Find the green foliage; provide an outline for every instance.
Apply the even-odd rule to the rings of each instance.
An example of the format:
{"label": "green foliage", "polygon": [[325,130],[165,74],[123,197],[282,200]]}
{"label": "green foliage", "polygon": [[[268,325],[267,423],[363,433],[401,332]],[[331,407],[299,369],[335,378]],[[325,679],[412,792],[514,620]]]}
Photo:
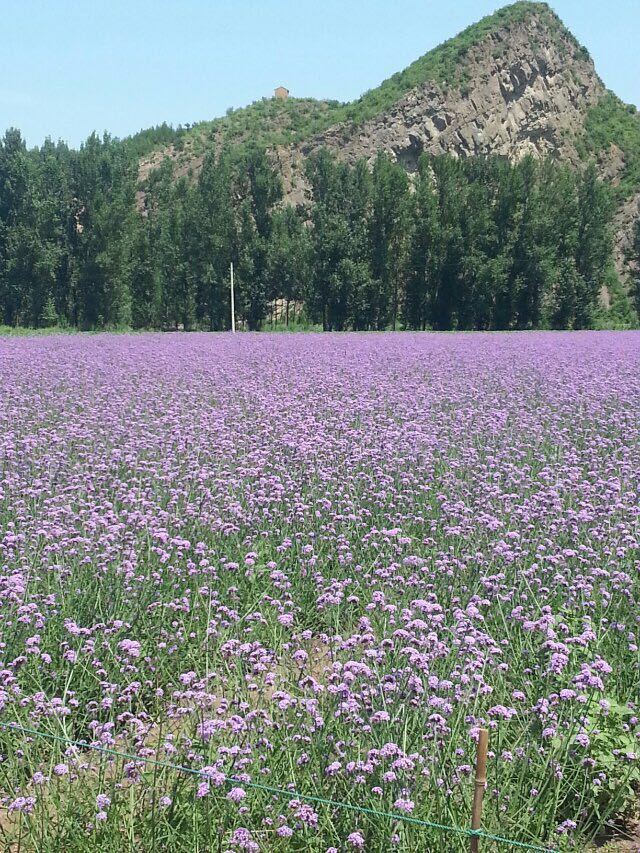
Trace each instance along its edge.
{"label": "green foliage", "polygon": [[363,160],[352,168],[334,161],[327,152],[323,151],[307,162],[307,174],[313,190],[315,203],[312,212],[313,270],[307,301],[309,316],[315,322],[322,323],[323,329],[340,331],[350,327],[358,329],[384,327],[377,302],[381,292],[380,283],[375,280],[371,270],[370,237],[372,195],[372,178]]}
{"label": "green foliage", "polygon": [[144,129],[133,135],[123,139],[123,145],[129,154],[137,158],[143,157],[159,147],[166,147],[172,144],[176,144],[183,139],[187,132],[185,128],[174,129],[170,124],[169,126],[166,122],[151,128]]}
{"label": "green foliage", "polygon": [[394,329],[399,318],[400,306],[401,280],[404,274],[409,246],[410,224],[410,204],[409,183],[406,173],[390,160],[386,154],[380,153],[374,165],[372,179],[372,193],[371,220],[369,230],[371,266],[371,277],[379,283],[376,289],[374,311],[378,328],[388,317]]}
{"label": "green foliage", "polygon": [[606,188],[596,181],[592,169],[580,174],[551,162],[537,163],[529,157],[514,166],[498,158],[457,161],[447,158],[420,159],[414,199],[415,209],[405,293],[405,322],[412,328],[460,329],[549,328],[584,328],[594,324],[601,289],[612,263],[611,214]]}
{"label": "green foliage", "polygon": [[41,315],[41,322],[43,327],[54,327],[58,326],[59,320],[55,306],[53,296],[50,294],[46,299]]}
{"label": "green foliage", "polygon": [[294,143],[305,139],[335,123],[338,109],[341,105],[336,101],[331,101],[291,97],[285,101],[274,98],[264,98],[240,109],[228,110],[225,116],[214,120],[198,123],[181,138],[181,147],[193,154],[203,153],[213,146],[234,144],[244,155],[244,148],[263,148]]}
{"label": "green foliage", "polygon": [[636,311],[640,317],[640,205],[639,203],[638,216],[634,225],[631,246],[629,250],[627,261],[630,269],[630,296]]}
{"label": "green foliage", "polygon": [[592,782],[591,801],[597,813],[595,818],[604,825],[611,815],[615,815],[626,811],[634,801],[637,787],[640,783],[640,768],[635,760],[628,761],[626,778],[621,779],[619,758],[626,755],[636,755],[638,742],[633,730],[635,715],[631,708],[611,697],[606,697],[597,706],[591,708],[585,722],[585,730],[590,742],[590,755],[595,761],[594,771],[602,775],[597,785]]}
{"label": "green foliage", "polygon": [[593,327],[599,329],[616,329],[620,330],[638,328],[639,320],[637,311],[634,307],[633,294],[631,296],[625,291],[615,270],[611,267],[605,279],[609,302],[608,307],[599,307],[594,314]]}
{"label": "green foliage", "polygon": [[[363,160],[352,166],[335,161],[325,150],[307,160],[307,174],[315,201],[310,214],[282,204],[282,183],[264,151],[256,146],[232,146],[206,156],[198,180],[175,180],[168,160],[148,180],[146,216],[139,215],[134,206],[136,162],[117,141],[92,135],[77,153],[47,145],[39,152],[27,152],[18,134],[9,132],[0,149],[0,311],[7,326],[99,328],[227,329],[230,324],[229,268],[232,261],[236,271],[236,318],[240,327],[259,330],[274,312],[270,306],[282,302],[286,321],[319,324],[326,330],[397,328],[471,329],[586,328],[595,325],[633,326],[635,315],[612,269],[611,198],[591,165],[580,173],[553,163],[525,158],[515,166],[500,158],[421,157],[413,193],[404,169],[381,153],[371,171]],[[598,306],[602,285],[607,284],[612,301],[606,312]]]}
{"label": "green foliage", "polygon": [[618,187],[614,190],[618,198],[625,199],[640,189],[640,116],[637,112],[635,106],[625,104],[611,92],[607,92],[596,105],[589,109],[585,123],[584,133],[577,143],[579,152],[583,158],[587,159],[608,151],[613,144],[621,149],[624,157],[624,168]]}
{"label": "green foliage", "polygon": [[274,212],[272,219],[272,230],[267,252],[268,288],[268,299],[273,300],[282,299],[285,303],[285,321],[287,327],[291,323],[301,323],[301,318],[296,316],[297,306],[302,303],[309,292],[313,261],[312,246],[308,230],[301,218],[290,205]]}

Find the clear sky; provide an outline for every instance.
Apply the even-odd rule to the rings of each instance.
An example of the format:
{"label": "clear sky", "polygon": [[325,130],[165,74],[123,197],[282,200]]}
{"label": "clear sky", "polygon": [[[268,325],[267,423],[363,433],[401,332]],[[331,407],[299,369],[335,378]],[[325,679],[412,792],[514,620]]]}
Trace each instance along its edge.
{"label": "clear sky", "polygon": [[[61,138],[76,146],[94,129],[122,136],[165,121],[174,125],[221,116],[229,106],[240,107],[271,93],[276,84],[286,85],[293,95],[351,100],[468,25],[505,4],[491,0],[0,0],[0,133],[12,125],[21,129],[29,145],[40,144],[46,136]],[[640,0],[555,0],[551,5],[594,58],[600,76],[623,100],[640,105],[638,46],[640,42]]]}

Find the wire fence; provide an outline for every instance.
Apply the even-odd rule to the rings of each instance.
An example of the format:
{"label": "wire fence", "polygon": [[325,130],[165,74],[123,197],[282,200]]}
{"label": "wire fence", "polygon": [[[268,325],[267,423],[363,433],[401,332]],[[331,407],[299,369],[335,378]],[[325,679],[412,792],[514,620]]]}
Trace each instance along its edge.
{"label": "wire fence", "polygon": [[[478,829],[463,828],[424,820],[398,812],[385,812],[349,803],[254,782],[249,782],[229,776],[224,776],[223,784],[241,785],[247,788],[259,790],[273,795],[286,797],[338,809],[360,813],[380,818],[400,821],[411,825],[466,837],[483,839],[520,849],[545,853],[560,853],[554,849],[497,835]],[[74,740],[52,733],[26,727],[10,722],[0,722],[0,728],[61,743],[81,749],[86,749],[110,756],[171,770],[209,780],[210,776],[200,769],[188,767],[157,759],[123,752],[94,744],[81,740]]]}

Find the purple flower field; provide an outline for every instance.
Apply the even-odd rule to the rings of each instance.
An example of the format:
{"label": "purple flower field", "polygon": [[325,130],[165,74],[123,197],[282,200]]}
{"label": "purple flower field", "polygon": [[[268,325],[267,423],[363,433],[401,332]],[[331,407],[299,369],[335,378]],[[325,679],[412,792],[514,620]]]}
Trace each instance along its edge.
{"label": "purple flower field", "polygon": [[[477,729],[491,729],[484,830],[558,849],[584,850],[587,839],[629,809],[640,781],[640,333],[588,333],[311,335],[102,335],[0,340],[0,720],[130,754],[126,759],[0,728],[0,848],[15,851],[467,850],[469,838],[303,799],[308,795],[464,828],[469,826]],[[203,770],[203,777],[140,761],[137,757]],[[297,792],[289,798],[253,787],[257,783]]]}

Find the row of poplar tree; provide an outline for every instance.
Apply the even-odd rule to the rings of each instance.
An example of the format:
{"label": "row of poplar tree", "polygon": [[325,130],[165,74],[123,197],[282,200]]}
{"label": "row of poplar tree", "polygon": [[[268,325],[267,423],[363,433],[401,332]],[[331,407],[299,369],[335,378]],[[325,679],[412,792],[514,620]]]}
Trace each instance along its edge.
{"label": "row of poplar tree", "polygon": [[47,141],[41,148],[28,150],[17,131],[8,131],[0,144],[0,320],[5,324],[35,327],[58,324],[90,329],[110,327],[229,329],[229,265],[236,266],[236,316],[249,330],[263,327],[274,299],[303,309],[305,320],[329,330],[402,328],[433,329],[583,328],[592,325],[602,286],[612,271],[611,200],[593,165],[579,172],[554,162],[525,158],[515,165],[499,157],[458,160],[448,156],[421,158],[414,176],[381,154],[370,169],[364,161],[347,166],[323,152],[307,161],[306,178],[313,203],[298,209],[283,204],[283,186],[265,151],[244,146],[208,154],[198,175],[175,180],[168,160],[150,175],[142,195],[137,188],[137,157],[124,142],[93,134],[78,151]]}

